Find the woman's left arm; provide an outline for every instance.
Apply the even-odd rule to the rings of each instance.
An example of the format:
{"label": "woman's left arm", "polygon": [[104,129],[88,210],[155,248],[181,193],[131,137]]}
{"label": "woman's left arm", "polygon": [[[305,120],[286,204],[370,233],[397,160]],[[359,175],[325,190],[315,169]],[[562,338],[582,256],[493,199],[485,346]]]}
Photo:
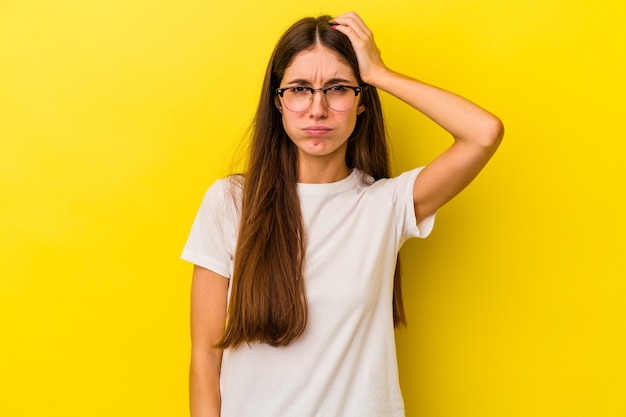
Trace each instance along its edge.
{"label": "woman's left arm", "polygon": [[413,193],[416,217],[418,222],[434,212],[465,188],[477,175],[495,152],[501,141],[504,133],[503,124],[497,117],[468,100],[455,94],[398,73],[390,69],[384,64],[371,32],[356,13],[351,12],[332,19],[337,24],[336,29],[347,35],[351,41],[358,58],[360,74],[363,81],[400,99],[424,114],[451,134],[454,139],[454,143],[425,167],[415,181]]}

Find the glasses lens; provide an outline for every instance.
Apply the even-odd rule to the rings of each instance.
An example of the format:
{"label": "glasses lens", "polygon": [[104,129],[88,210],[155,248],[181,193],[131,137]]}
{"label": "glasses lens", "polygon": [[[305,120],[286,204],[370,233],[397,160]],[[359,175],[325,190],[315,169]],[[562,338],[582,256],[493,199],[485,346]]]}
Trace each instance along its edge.
{"label": "glasses lens", "polygon": [[307,109],[310,105],[311,101],[311,93],[308,89],[299,87],[293,87],[295,88],[290,88],[284,91],[283,96],[284,105],[290,110],[296,112],[302,111]]}
{"label": "glasses lens", "polygon": [[[342,86],[335,86],[327,89],[324,95],[327,105],[332,109],[336,111],[346,111],[353,107],[356,99],[356,95],[354,90],[350,88]],[[304,87],[295,87],[287,89],[283,92],[283,101],[286,108],[295,112],[303,111],[309,108],[313,99],[312,95],[316,92]]]}
{"label": "glasses lens", "polygon": [[326,102],[330,108],[336,111],[345,111],[350,109],[354,105],[356,97],[354,90],[350,88],[345,87],[341,86],[332,87],[326,91]]}

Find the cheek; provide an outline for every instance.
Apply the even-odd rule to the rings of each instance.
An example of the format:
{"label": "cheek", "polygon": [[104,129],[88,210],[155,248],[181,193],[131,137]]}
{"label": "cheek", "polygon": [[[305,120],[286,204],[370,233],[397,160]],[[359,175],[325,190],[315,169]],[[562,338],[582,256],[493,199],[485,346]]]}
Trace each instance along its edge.
{"label": "cheek", "polygon": [[293,135],[296,129],[296,123],[294,115],[286,113],[284,110],[281,117],[282,123],[282,125],[284,130],[291,139],[293,138]]}
{"label": "cheek", "polygon": [[349,126],[350,131],[354,130],[354,129],[356,125],[358,114],[356,113],[352,113],[349,115],[347,115],[345,122],[346,126]]}

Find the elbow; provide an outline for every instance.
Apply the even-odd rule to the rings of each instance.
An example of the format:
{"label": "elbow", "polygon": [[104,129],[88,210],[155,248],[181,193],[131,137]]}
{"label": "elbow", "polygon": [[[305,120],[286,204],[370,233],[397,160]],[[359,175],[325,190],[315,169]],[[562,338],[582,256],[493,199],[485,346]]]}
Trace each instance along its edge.
{"label": "elbow", "polygon": [[484,121],[480,129],[481,134],[477,135],[478,143],[483,147],[494,152],[503,140],[505,130],[503,122],[497,117],[491,114],[488,119]]}
{"label": "elbow", "polygon": [[495,116],[493,116],[494,121],[493,122],[492,132],[494,139],[494,143],[495,143],[497,147],[501,142],[504,136],[505,130],[504,124],[503,123],[500,119]]}

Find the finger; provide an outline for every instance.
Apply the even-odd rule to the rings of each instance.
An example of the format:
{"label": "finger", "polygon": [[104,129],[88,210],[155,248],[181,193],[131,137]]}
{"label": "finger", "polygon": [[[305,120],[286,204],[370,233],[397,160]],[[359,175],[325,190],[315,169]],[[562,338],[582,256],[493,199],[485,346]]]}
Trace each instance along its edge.
{"label": "finger", "polygon": [[358,47],[365,47],[369,43],[373,43],[373,39],[365,33],[359,28],[352,25],[348,22],[344,22],[333,27],[348,37],[353,45],[353,46]]}
{"label": "finger", "polygon": [[367,26],[361,18],[356,12],[349,12],[338,16],[333,20],[340,24],[351,27],[357,31],[361,32],[365,34],[371,34],[371,32]]}
{"label": "finger", "polygon": [[342,33],[346,34],[353,33],[358,37],[362,39],[366,39],[372,37],[372,33],[359,16],[353,12],[343,14],[333,19],[333,23],[334,22],[338,24],[337,28],[346,29],[346,28],[350,30],[342,30]]}

